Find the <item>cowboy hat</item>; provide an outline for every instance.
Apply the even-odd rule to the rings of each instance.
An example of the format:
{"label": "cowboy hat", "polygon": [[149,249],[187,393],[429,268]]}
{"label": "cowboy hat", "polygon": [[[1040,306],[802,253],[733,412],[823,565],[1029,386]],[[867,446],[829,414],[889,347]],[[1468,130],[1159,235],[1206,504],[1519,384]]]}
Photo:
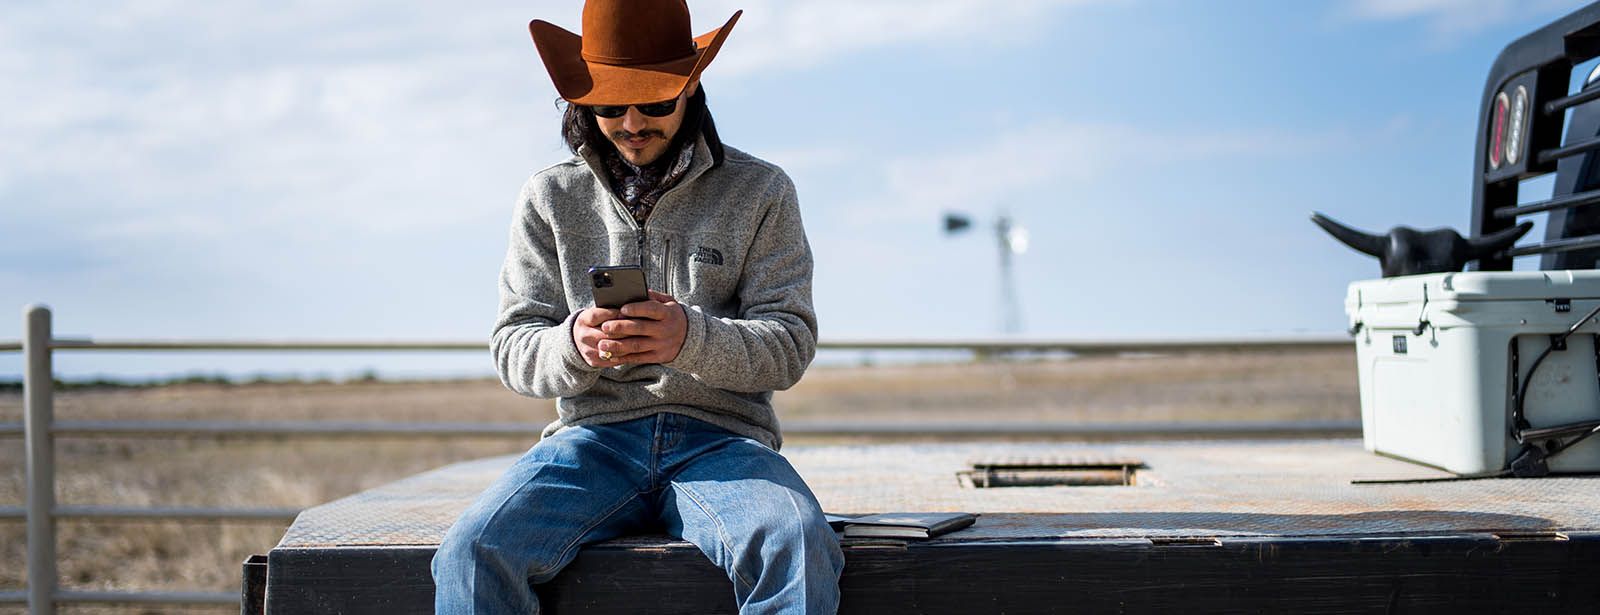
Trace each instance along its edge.
{"label": "cowboy hat", "polygon": [[560,97],[572,103],[583,105],[624,105],[654,103],[677,98],[701,73],[712,60],[742,12],[737,10],[724,26],[695,38],[691,36],[689,12],[685,0],[586,0],[582,16],[582,37],[543,20],[529,22],[530,33]]}

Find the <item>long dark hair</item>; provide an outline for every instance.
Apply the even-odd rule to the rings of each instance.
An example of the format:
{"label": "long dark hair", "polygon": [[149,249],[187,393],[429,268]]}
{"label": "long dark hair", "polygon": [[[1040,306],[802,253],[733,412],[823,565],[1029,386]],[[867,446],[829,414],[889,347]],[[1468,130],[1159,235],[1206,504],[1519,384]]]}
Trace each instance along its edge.
{"label": "long dark hair", "polygon": [[[724,157],[724,149],[716,130],[706,102],[705,88],[701,85],[688,99],[683,123],[667,151],[676,152],[677,148],[697,134],[703,135],[712,155],[714,167],[720,165]],[[563,141],[572,153],[576,154],[581,146],[587,145],[599,151],[615,151],[614,145],[600,130],[592,114],[583,106],[562,101],[564,108],[561,130]]]}

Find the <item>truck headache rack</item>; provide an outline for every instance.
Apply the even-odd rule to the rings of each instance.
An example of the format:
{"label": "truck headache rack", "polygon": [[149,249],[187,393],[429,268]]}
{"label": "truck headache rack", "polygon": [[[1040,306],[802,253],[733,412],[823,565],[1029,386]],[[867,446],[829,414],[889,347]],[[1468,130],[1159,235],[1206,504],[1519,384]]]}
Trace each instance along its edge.
{"label": "truck headache rack", "polygon": [[[1515,247],[1472,265],[1484,271],[1510,271],[1513,257],[1542,253],[1541,270],[1594,269],[1600,261],[1600,169],[1596,169],[1596,153],[1600,151],[1600,105],[1589,104],[1600,99],[1600,71],[1591,73],[1575,93],[1569,91],[1574,66],[1600,56],[1600,2],[1585,7],[1508,45],[1499,55],[1489,73],[1481,103],[1474,171],[1471,236],[1484,236],[1516,225],[1518,216],[1549,212],[1544,241]],[[1518,206],[1518,182],[1553,172],[1557,173],[1552,198]]]}

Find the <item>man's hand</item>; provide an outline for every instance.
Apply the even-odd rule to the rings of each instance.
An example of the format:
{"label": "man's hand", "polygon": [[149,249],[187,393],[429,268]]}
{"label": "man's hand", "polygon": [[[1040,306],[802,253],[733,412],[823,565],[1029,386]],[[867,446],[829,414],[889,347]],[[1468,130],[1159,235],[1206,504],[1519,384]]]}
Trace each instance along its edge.
{"label": "man's hand", "polygon": [[600,328],[604,323],[621,317],[621,312],[616,309],[589,307],[582,311],[575,320],[573,332],[574,343],[587,364],[596,368],[610,367],[621,364],[613,357],[603,357],[598,343],[608,338]]}
{"label": "man's hand", "polygon": [[675,359],[681,350],[687,333],[687,319],[682,306],[671,296],[652,290],[649,294],[650,300],[626,304],[620,310],[592,307],[583,311],[575,321],[574,340],[587,364],[599,368],[634,363],[666,363]]}

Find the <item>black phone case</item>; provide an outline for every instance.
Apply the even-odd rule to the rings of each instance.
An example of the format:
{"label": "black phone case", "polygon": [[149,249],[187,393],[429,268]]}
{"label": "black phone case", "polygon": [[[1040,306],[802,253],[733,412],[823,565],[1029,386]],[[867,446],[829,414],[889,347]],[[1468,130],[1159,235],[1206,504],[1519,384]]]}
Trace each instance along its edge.
{"label": "black phone case", "polygon": [[593,267],[589,270],[595,306],[615,309],[627,304],[648,299],[647,284],[642,270],[634,266],[621,266],[617,267]]}

